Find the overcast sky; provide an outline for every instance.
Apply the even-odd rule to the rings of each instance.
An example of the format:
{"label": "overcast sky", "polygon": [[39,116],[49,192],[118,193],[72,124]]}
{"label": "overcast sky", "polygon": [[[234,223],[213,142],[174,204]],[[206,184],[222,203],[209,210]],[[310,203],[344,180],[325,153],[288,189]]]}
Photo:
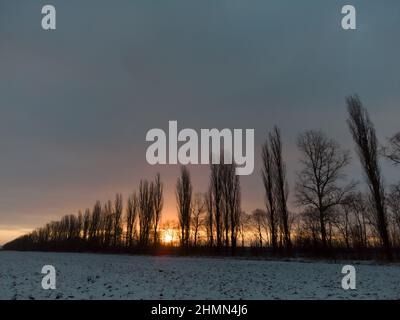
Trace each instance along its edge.
{"label": "overcast sky", "polygon": [[[78,209],[92,206],[95,200],[105,201],[119,191],[126,196],[136,188],[140,178],[151,178],[159,171],[165,184],[165,219],[175,218],[174,186],[179,170],[178,166],[151,166],[146,163],[146,132],[153,128],[167,129],[169,120],[178,120],[178,128],[253,128],[256,136],[256,166],[253,176],[241,177],[244,210],[248,211],[264,206],[260,169],[260,149],[267,132],[276,123],[282,130],[292,203],[295,174],[299,167],[295,140],[298,134],[307,129],[322,129],[345,148],[352,149],[353,145],[346,124],[345,96],[357,92],[369,111],[381,141],[400,130],[400,41],[400,1],[295,1],[236,0],[124,1],[74,0],[29,1],[1,0],[0,7],[0,244],[20,234],[66,214],[77,213]],[[349,2],[357,8],[357,31],[341,30],[341,7]],[[57,31],[41,30],[41,7],[49,3],[55,5],[57,12]],[[207,189],[209,167],[205,166],[191,166],[195,192],[203,192]],[[400,180],[400,171],[383,160],[382,164],[387,184]],[[363,180],[357,157],[353,152],[353,163],[348,169],[349,178]]]}

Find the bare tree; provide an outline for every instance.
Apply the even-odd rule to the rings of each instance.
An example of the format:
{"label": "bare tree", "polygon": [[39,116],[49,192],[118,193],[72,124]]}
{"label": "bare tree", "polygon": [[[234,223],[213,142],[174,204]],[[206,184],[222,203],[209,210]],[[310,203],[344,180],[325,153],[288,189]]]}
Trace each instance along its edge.
{"label": "bare tree", "polygon": [[228,175],[229,175],[227,168],[227,165],[223,164],[221,164],[221,169],[222,199],[223,199],[222,204],[223,228],[224,226],[224,235],[225,247],[227,251],[229,247],[230,236],[229,238],[230,224],[230,205],[229,203],[230,183]]}
{"label": "bare tree", "polygon": [[263,227],[265,219],[266,212],[260,209],[257,209],[252,212],[251,217],[251,221],[255,229],[255,234],[257,239],[258,245],[261,249],[263,246],[264,237],[263,234]]}
{"label": "bare tree", "polygon": [[351,96],[346,99],[349,115],[348,124],[354,140],[356,144],[359,157],[365,172],[370,193],[370,197],[374,205],[376,225],[381,242],[385,250],[388,259],[392,259],[391,245],[389,237],[387,221],[387,216],[385,204],[385,193],[382,181],[381,172],[378,161],[378,142],[376,136],[375,129],[369,117],[368,112],[364,109],[358,96]]}
{"label": "bare tree", "polygon": [[176,188],[176,194],[178,209],[179,221],[181,233],[181,245],[185,247],[189,247],[190,233],[191,212],[192,208],[192,186],[190,177],[190,173],[186,167],[181,167],[181,174],[177,181]]}
{"label": "bare tree", "polygon": [[97,201],[94,206],[92,213],[91,223],[89,229],[89,241],[94,244],[98,240],[100,233],[101,219],[101,215],[102,209],[100,201]]}
{"label": "bare tree", "polygon": [[288,185],[286,179],[286,169],[285,164],[282,158],[282,145],[280,132],[278,128],[279,127],[275,127],[273,133],[270,134],[270,140],[273,162],[273,166],[274,172],[273,176],[275,193],[276,200],[277,212],[279,212],[280,222],[283,235],[284,244],[287,250],[291,250],[291,243],[289,221],[289,212],[287,207],[288,189]]}
{"label": "bare tree", "polygon": [[[240,226],[240,216],[242,211],[241,204],[241,193],[239,176],[235,175],[233,179],[233,186],[231,194],[231,210],[230,208],[231,216],[231,247],[232,245],[231,251],[232,255],[235,255],[236,251],[237,244],[237,240]],[[235,173],[235,168],[234,171]]]}
{"label": "bare tree", "polygon": [[83,218],[83,234],[82,236],[83,240],[87,240],[89,230],[91,219],[91,214],[90,209],[86,209]]}
{"label": "bare tree", "polygon": [[81,220],[78,218],[81,216],[81,212],[78,216],[74,215],[68,215],[64,217],[65,225],[65,230],[67,235],[65,239],[71,242],[75,242],[78,238],[79,240],[81,229]]}
{"label": "bare tree", "polygon": [[81,236],[83,233],[83,220],[84,220],[82,211],[80,210],[79,210],[77,219],[77,223],[75,233],[75,238],[76,240],[81,238]]}
{"label": "bare tree", "polygon": [[347,249],[353,247],[359,248],[363,248],[367,247],[367,217],[368,207],[362,193],[352,193],[354,192],[348,194],[346,198],[340,206],[336,208],[335,213],[331,220],[332,225],[337,229],[339,233],[336,237],[336,241],[341,242],[342,239]]}
{"label": "bare tree", "polygon": [[363,194],[359,192],[355,194],[350,197],[350,204],[351,208],[355,221],[351,230],[353,242],[353,246],[360,247],[364,248],[368,246],[368,227],[369,223],[368,212],[368,203]]}
{"label": "bare tree", "polygon": [[117,194],[115,198],[114,204],[113,221],[113,246],[115,247],[119,245],[121,240],[122,230],[122,221],[123,203],[122,196],[121,194]]}
{"label": "bare tree", "polygon": [[395,165],[400,165],[400,132],[399,132],[389,139],[389,143],[388,145],[384,150],[386,157],[392,161]]}
{"label": "bare tree", "polygon": [[104,247],[108,247],[112,245],[113,232],[113,228],[114,220],[112,203],[109,199],[104,206],[103,210],[102,211],[101,226],[102,224],[101,231],[102,235],[101,236],[102,240],[102,244]]}
{"label": "bare tree", "polygon": [[193,231],[194,247],[196,247],[198,243],[198,239],[200,228],[203,222],[203,215],[205,211],[205,202],[204,198],[202,194],[196,194],[194,198],[192,209],[192,227]]}
{"label": "bare tree", "polygon": [[307,206],[301,214],[301,219],[302,229],[299,234],[303,241],[307,241],[311,240],[314,247],[316,247],[318,243],[319,238],[320,227],[320,223],[319,212],[315,208],[315,206]]}
{"label": "bare tree", "polygon": [[205,203],[207,215],[205,223],[206,227],[208,241],[208,245],[213,248],[214,242],[214,211],[213,198],[212,189],[210,186],[205,196]]}
{"label": "bare tree", "polygon": [[277,228],[276,205],[276,199],[274,196],[274,190],[273,185],[274,181],[273,176],[273,159],[270,148],[268,140],[266,140],[263,146],[262,153],[262,175],[265,192],[265,196],[267,212],[267,219],[270,231],[271,241],[272,247],[274,251],[277,249]]}
{"label": "bare tree", "polygon": [[135,233],[136,225],[136,221],[138,213],[138,201],[137,196],[135,193],[128,197],[126,216],[126,244],[129,248],[133,246],[133,241],[136,231]]}
{"label": "bare tree", "polygon": [[300,205],[312,207],[318,212],[321,239],[323,248],[327,248],[327,234],[326,225],[329,220],[329,213],[332,212],[332,208],[340,204],[344,201],[346,195],[351,191],[354,186],[352,183],[344,186],[339,186],[339,181],[345,177],[342,171],[345,166],[349,164],[349,153],[341,149],[335,141],[327,138],[321,131],[307,131],[298,137],[298,147],[303,156],[301,162],[304,168],[299,172],[296,187],[296,195],[297,201]]}
{"label": "bare tree", "polygon": [[393,185],[388,196],[388,206],[390,210],[392,219],[397,230],[396,235],[397,240],[400,245],[400,183],[396,184],[398,185]]}
{"label": "bare tree", "polygon": [[340,207],[340,211],[334,221],[335,226],[338,228],[343,237],[346,247],[350,247],[351,246],[359,248],[363,248],[367,247],[367,227],[368,219],[367,215],[368,211],[368,207],[365,199],[363,193],[350,193],[347,197],[345,202]]}
{"label": "bare tree", "polygon": [[246,236],[246,232],[249,228],[251,223],[251,215],[246,213],[247,212],[242,211],[240,214],[239,221],[239,234],[241,241],[241,246],[244,247],[245,245]]}
{"label": "bare tree", "polygon": [[155,179],[154,188],[154,223],[153,222],[154,231],[153,229],[154,235],[154,245],[157,245],[159,241],[158,236],[158,228],[162,210],[163,206],[163,185],[161,182],[160,175],[158,172]]}
{"label": "bare tree", "polygon": [[210,187],[212,191],[213,207],[215,215],[215,221],[216,237],[217,247],[219,251],[222,246],[222,200],[223,195],[222,194],[222,182],[221,177],[222,175],[221,164],[212,164],[211,166]]}
{"label": "bare tree", "polygon": [[344,202],[339,207],[335,213],[334,217],[332,217],[332,224],[337,228],[343,239],[346,248],[350,248],[351,246],[350,237],[351,239],[351,225],[350,218],[351,208],[348,203]]}
{"label": "bare tree", "polygon": [[150,183],[146,180],[141,180],[139,186],[138,207],[139,211],[138,212],[140,229],[139,232],[139,243],[141,247],[147,247],[149,244],[150,236],[150,232],[152,229],[154,204],[153,201],[154,200],[153,191],[154,188],[153,183]]}
{"label": "bare tree", "polygon": [[220,172],[221,174],[221,181],[222,189],[224,214],[225,240],[225,245],[228,250],[229,246],[230,241],[232,255],[234,255],[237,243],[237,236],[239,224],[240,208],[240,186],[239,177],[236,173],[236,164],[221,164]]}

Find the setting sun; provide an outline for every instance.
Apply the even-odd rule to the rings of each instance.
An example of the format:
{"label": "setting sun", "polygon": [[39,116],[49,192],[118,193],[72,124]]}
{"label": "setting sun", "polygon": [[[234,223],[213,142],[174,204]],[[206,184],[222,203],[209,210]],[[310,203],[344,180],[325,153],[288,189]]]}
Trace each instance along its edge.
{"label": "setting sun", "polygon": [[172,232],[171,230],[167,230],[164,235],[164,242],[167,243],[171,243],[173,241],[173,237]]}

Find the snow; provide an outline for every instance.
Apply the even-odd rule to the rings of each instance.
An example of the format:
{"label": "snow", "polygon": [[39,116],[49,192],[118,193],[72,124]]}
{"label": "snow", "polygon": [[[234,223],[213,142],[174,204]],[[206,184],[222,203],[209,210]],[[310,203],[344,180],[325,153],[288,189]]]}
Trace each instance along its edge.
{"label": "snow", "polygon": [[[67,253],[17,252],[0,251],[0,299],[400,299],[400,265],[382,265],[371,263],[354,263],[357,273],[357,289],[345,291],[341,288],[342,266],[351,262],[332,263],[326,262],[278,261],[219,258],[149,256],[114,255]],[[57,271],[56,290],[44,290],[41,286],[42,277],[41,270],[44,265],[53,265]]]}

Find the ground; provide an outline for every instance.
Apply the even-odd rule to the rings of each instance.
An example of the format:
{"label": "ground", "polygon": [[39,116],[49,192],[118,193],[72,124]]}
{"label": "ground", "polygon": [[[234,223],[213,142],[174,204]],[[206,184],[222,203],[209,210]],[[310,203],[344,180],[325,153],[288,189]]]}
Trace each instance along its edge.
{"label": "ground", "polygon": [[[168,257],[119,255],[64,253],[15,252],[0,251],[0,299],[400,299],[400,265],[381,265],[374,263],[353,263],[357,271],[356,290],[343,290],[341,286],[343,265],[352,263],[340,263],[300,261],[276,261],[223,258]],[[56,290],[44,290],[41,286],[42,277],[41,270],[44,265],[53,265],[57,271]]]}

